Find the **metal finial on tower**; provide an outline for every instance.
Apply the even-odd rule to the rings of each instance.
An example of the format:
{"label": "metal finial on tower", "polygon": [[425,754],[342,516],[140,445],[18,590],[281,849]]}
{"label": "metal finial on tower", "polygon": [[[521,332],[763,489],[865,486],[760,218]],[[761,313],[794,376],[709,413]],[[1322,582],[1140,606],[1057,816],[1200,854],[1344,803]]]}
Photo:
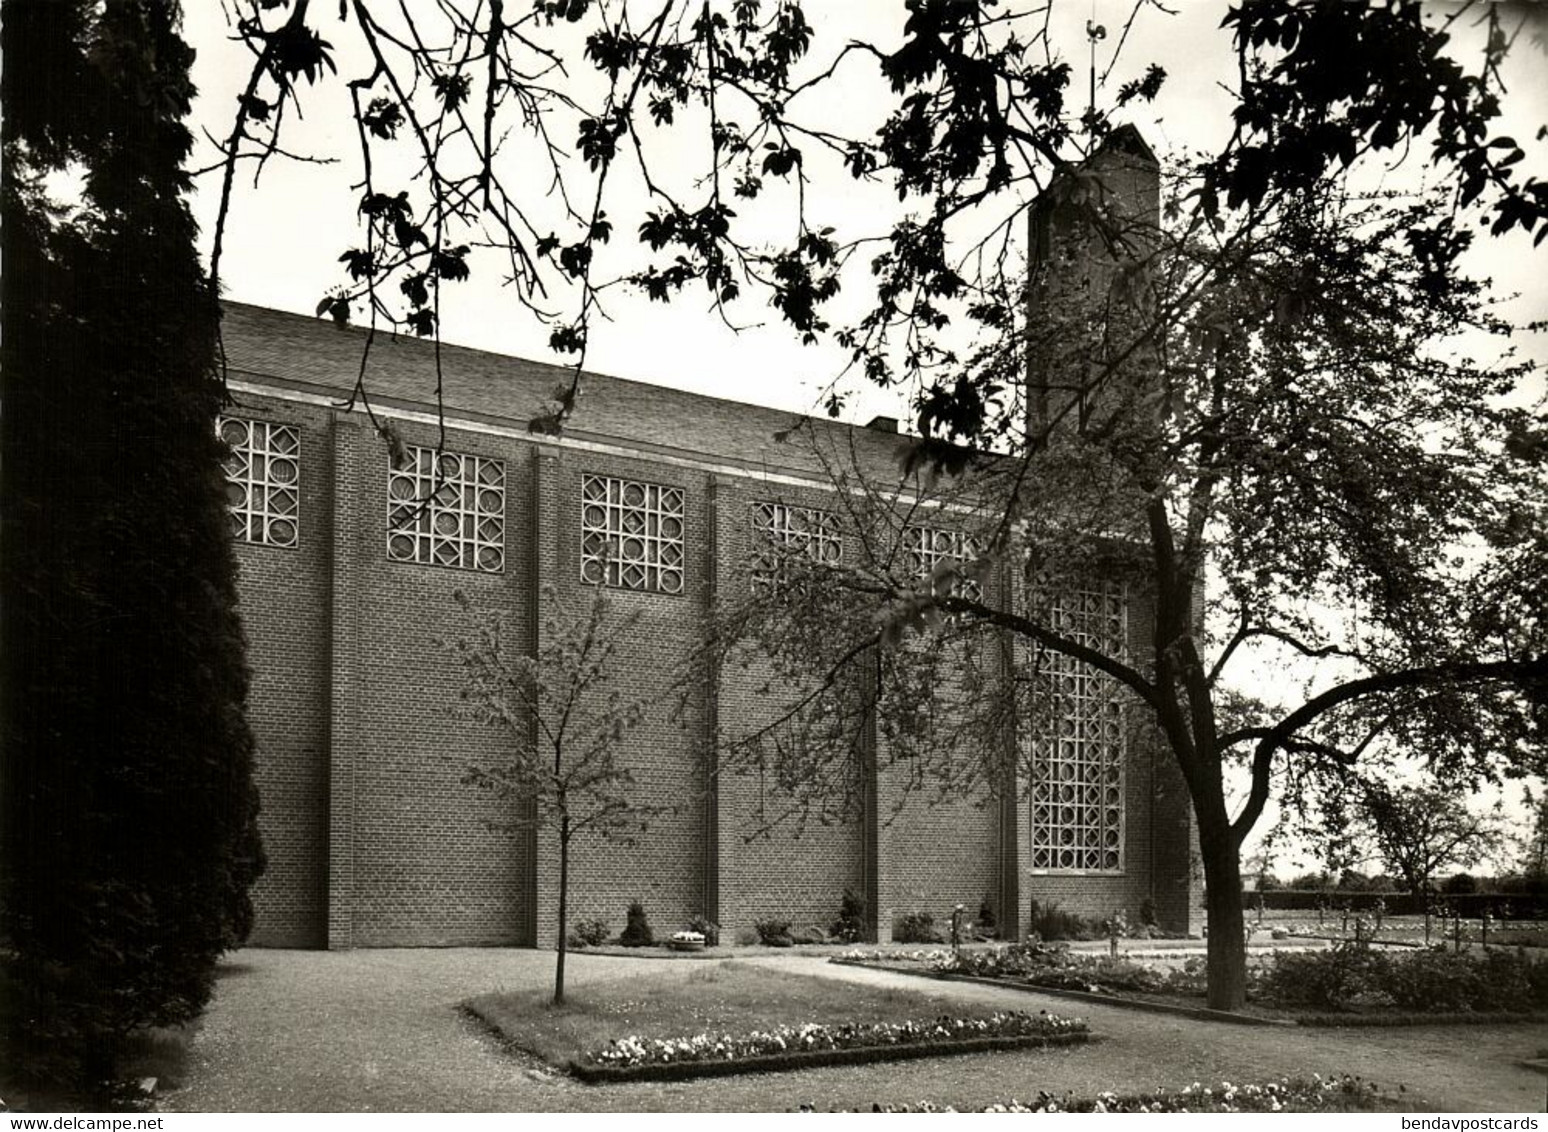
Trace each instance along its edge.
{"label": "metal finial on tower", "polygon": [[1095,59],[1096,44],[1105,38],[1107,33],[1105,27],[1095,22],[1095,3],[1092,4],[1093,17],[1087,21],[1086,29],[1089,45],[1089,68],[1088,119],[1094,119],[1095,109],[1096,64]]}

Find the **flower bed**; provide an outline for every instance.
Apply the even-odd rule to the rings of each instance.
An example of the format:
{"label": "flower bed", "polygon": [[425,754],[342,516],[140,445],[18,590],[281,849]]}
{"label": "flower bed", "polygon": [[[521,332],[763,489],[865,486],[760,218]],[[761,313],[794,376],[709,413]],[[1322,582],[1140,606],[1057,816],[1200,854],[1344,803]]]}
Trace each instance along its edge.
{"label": "flower bed", "polygon": [[[1057,1096],[1042,1091],[1030,1102],[1014,1100],[986,1107],[982,1112],[1061,1113],[1194,1113],[1352,1111],[1402,1111],[1404,1106],[1395,1098],[1358,1077],[1345,1076],[1327,1079],[1314,1075],[1310,1078],[1284,1078],[1277,1082],[1237,1085],[1227,1082],[1206,1086],[1197,1082],[1177,1091],[1160,1090],[1123,1096],[1107,1091],[1093,1097]],[[888,1113],[952,1112],[957,1110],[928,1104],[877,1104],[870,1111]]]}
{"label": "flower bed", "polygon": [[832,961],[878,966],[888,966],[913,967],[921,964],[932,965],[948,960],[954,953],[950,948],[908,949],[851,948],[838,954]]}
{"label": "flower bed", "polygon": [[1203,957],[1189,958],[1180,968],[1157,966],[1122,957],[1074,953],[1063,947],[1032,943],[987,951],[948,953],[932,963],[938,973],[1013,981],[1049,989],[1077,990],[1094,993],[1115,992],[1134,992],[1201,999],[1207,990]]}
{"label": "flower bed", "polygon": [[1088,1040],[1089,1033],[1083,1020],[1015,1011],[977,1018],[940,1017],[932,1021],[789,1026],[742,1034],[708,1033],[680,1038],[623,1037],[571,1064],[571,1071],[586,1081],[662,1079],[772,1071],[804,1067],[983,1051],[992,1049],[1074,1044]]}

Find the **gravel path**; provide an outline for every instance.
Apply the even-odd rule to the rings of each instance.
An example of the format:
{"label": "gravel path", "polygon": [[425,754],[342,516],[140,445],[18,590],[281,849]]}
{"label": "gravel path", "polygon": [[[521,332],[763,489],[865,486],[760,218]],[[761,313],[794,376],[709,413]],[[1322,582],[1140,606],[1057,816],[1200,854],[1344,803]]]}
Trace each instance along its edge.
{"label": "gravel path", "polygon": [[[1047,1091],[1128,1091],[1159,1085],[1178,1087],[1195,1080],[1261,1080],[1287,1073],[1355,1073],[1428,1101],[1476,1111],[1541,1111],[1545,1078],[1516,1064],[1548,1045],[1546,1028],[1522,1026],[1427,1027],[1339,1031],[1248,1028],[1081,1004],[999,988],[923,982],[910,976],[832,965],[804,956],[750,957],[742,961],[827,977],[952,993],[966,1003],[1083,1014],[1104,1041],[1084,1048],[1003,1053],[670,1084],[585,1086],[508,1053],[456,1007],[462,999],[488,990],[539,987],[552,978],[552,954],[524,950],[451,949],[326,952],[251,950],[238,953],[223,965],[216,997],[193,1044],[187,1080],[162,1105],[168,1111],[748,1111],[869,1107],[873,1101],[932,1101],[966,1108]],[[701,964],[648,959],[574,955],[570,961],[570,985],[624,977],[641,962],[687,974]]]}

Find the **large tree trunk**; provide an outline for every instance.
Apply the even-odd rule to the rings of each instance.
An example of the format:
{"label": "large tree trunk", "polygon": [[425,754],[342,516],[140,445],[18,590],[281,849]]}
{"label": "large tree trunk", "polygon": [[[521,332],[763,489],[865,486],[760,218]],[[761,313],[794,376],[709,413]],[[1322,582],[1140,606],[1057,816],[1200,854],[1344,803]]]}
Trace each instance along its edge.
{"label": "large tree trunk", "polygon": [[557,954],[555,974],[555,987],[553,1001],[556,1005],[563,1004],[565,1000],[564,978],[567,949],[567,897],[570,833],[568,816],[561,818]]}
{"label": "large tree trunk", "polygon": [[1228,828],[1217,828],[1225,819],[1223,814],[1211,821],[1200,812],[1200,842],[1206,884],[1208,1005],[1213,1009],[1235,1011],[1245,1006],[1247,981],[1245,927],[1238,845]]}

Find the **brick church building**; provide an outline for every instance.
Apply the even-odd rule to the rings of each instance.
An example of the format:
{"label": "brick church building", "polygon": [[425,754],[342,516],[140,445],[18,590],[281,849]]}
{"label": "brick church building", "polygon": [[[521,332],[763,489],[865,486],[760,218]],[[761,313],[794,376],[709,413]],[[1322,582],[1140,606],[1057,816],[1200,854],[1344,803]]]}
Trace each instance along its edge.
{"label": "brick church building", "polygon": [[[621,654],[628,695],[665,703],[674,673],[766,540],[821,535],[819,553],[844,554],[822,450],[851,452],[861,464],[894,469],[905,438],[885,419],[864,427],[808,421],[809,444],[780,443],[791,414],[593,374],[561,437],[528,431],[567,370],[481,351],[443,346],[445,485],[429,508],[411,505],[431,493],[439,428],[431,343],[378,336],[366,375],[374,410],[408,445],[396,463],[360,407],[346,407],[361,361],[365,333],[306,317],[228,303],[223,328],[233,403],[219,425],[231,449],[227,473],[253,679],[250,700],[269,869],[254,891],[258,946],[553,945],[558,861],[552,837],[498,830],[502,804],[461,781],[469,764],[499,761],[498,734],[448,712],[463,676],[442,641],[465,614],[455,595],[499,615],[535,647],[543,628],[540,594],[553,590],[580,607],[598,583],[639,620]],[[1189,806],[1166,753],[1151,748],[1136,713],[1048,748],[1045,780],[1000,801],[907,797],[874,766],[857,820],[752,836],[759,785],[744,776],[705,777],[703,753],[748,704],[750,675],[725,672],[678,713],[655,712],[626,741],[644,802],[673,806],[629,846],[583,846],[572,874],[571,917],[600,917],[618,932],[630,901],[641,900],[659,934],[701,915],[721,924],[726,938],[762,919],[829,925],[847,887],[865,894],[877,939],[890,939],[899,916],[989,901],[1008,935],[1025,932],[1030,899],[1101,917],[1151,901],[1164,925],[1182,930],[1196,919]],[[1070,606],[1083,631],[1142,647],[1150,616],[1142,594],[1096,582]],[[1136,134],[1126,131],[1100,153],[1126,202],[1155,214],[1155,164]],[[919,522],[915,564],[924,571],[960,546],[948,517]],[[1015,600],[1010,570],[996,584]]]}

